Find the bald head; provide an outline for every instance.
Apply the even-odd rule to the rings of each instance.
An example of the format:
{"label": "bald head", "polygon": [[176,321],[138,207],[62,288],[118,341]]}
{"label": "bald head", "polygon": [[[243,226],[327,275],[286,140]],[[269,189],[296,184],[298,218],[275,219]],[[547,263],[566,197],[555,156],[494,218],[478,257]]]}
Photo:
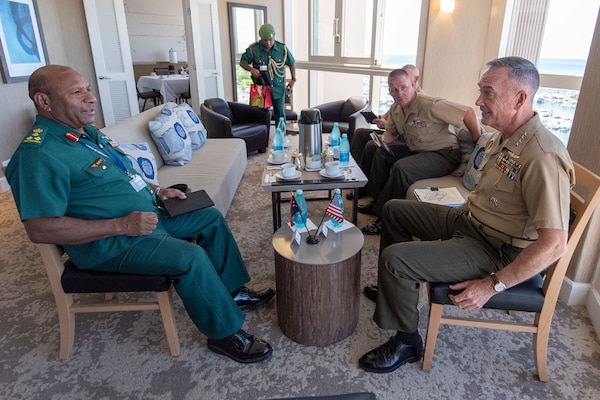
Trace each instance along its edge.
{"label": "bald head", "polygon": [[420,76],[420,72],[418,68],[414,65],[410,64],[407,64],[401,68],[405,71],[406,71],[412,83],[416,90],[419,86]]}
{"label": "bald head", "polygon": [[48,65],[38,69],[30,76],[28,84],[29,94],[30,99],[35,101],[34,97],[35,93],[42,93],[49,94],[56,89],[56,83],[61,81],[67,74],[78,74],[76,71],[69,67],[60,65]]}
{"label": "bald head", "polygon": [[75,129],[81,131],[85,125],[90,124],[94,122],[96,99],[92,93],[88,82],[81,74],[69,67],[60,65],[49,65],[38,69],[29,77],[29,96],[34,102],[37,111],[39,115]]}

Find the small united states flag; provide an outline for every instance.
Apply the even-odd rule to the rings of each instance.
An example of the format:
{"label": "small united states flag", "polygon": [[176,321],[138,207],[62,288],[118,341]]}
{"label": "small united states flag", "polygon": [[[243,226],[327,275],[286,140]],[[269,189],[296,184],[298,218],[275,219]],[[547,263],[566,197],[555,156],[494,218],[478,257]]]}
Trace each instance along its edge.
{"label": "small united states flag", "polygon": [[330,216],[333,219],[339,222],[343,222],[344,220],[343,212],[339,205],[340,203],[340,194],[336,192],[330,202],[326,210],[326,214]]}

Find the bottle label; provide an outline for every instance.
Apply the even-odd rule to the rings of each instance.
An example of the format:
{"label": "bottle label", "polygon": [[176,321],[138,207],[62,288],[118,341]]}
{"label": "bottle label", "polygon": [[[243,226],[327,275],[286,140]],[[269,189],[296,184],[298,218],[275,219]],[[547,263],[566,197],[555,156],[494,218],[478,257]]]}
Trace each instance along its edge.
{"label": "bottle label", "polygon": [[344,165],[350,164],[349,163],[349,153],[340,153],[340,163]]}

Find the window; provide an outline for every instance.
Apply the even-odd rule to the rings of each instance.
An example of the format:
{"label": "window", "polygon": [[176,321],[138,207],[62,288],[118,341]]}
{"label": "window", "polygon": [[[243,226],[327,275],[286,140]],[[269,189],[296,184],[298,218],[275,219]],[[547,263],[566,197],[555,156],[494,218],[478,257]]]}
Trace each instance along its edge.
{"label": "window", "polygon": [[506,54],[523,56],[535,62],[541,76],[541,86],[535,98],[535,108],[546,127],[567,144],[578,98],[581,81],[585,68],[600,4],[600,0],[580,0],[575,3],[570,0],[515,0]]}
{"label": "window", "polygon": [[316,105],[354,95],[362,95],[373,100],[372,108],[376,113],[381,104],[383,111],[387,110],[387,75],[391,69],[398,68],[406,64],[417,64],[417,55],[419,46],[424,47],[425,35],[421,35],[421,21],[426,21],[430,0],[285,0],[285,8],[292,10],[293,17],[285,22],[291,29],[291,38],[290,45],[297,62],[297,69],[307,70],[310,87],[304,86],[295,90],[295,101],[299,104]]}
{"label": "window", "polygon": [[541,74],[583,76],[598,13],[600,0],[578,0],[575,5],[572,0],[550,0],[539,58],[537,65]]}
{"label": "window", "polygon": [[311,35],[311,61],[329,62],[372,64],[373,38],[374,0],[312,0]]}

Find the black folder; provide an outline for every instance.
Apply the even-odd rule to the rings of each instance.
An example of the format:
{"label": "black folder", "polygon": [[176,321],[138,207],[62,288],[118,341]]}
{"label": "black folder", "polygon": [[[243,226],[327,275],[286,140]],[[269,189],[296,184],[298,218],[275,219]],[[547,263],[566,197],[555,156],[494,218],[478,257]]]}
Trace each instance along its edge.
{"label": "black folder", "polygon": [[200,190],[198,191],[186,194],[187,198],[186,199],[172,198],[163,201],[163,205],[168,214],[173,217],[184,213],[209,207],[214,206],[214,202],[206,192],[205,190]]}

